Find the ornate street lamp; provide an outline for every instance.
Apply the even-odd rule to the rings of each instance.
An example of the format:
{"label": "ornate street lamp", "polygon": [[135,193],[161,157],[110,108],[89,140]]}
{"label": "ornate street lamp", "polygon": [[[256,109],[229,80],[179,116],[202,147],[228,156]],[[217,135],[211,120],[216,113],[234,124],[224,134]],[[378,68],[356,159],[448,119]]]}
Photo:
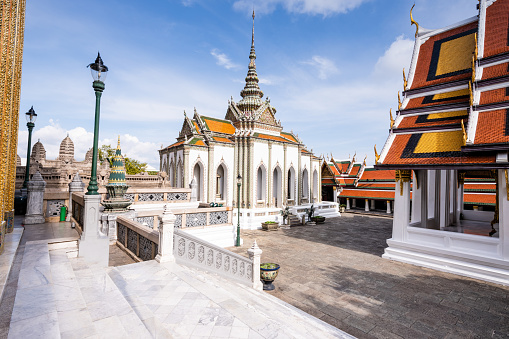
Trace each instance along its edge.
{"label": "ornate street lamp", "polygon": [[100,101],[102,93],[105,87],[104,82],[108,71],[108,67],[104,65],[99,53],[94,63],[89,64],[87,67],[90,67],[93,79],[93,86],[95,93],[96,97],[95,114],[94,137],[93,149],[91,177],[87,189],[87,195],[98,195],[97,174],[97,165],[98,143],[99,126],[100,108]]}
{"label": "ornate street lamp", "polygon": [[236,244],[235,246],[239,247],[240,245],[240,190],[242,182],[242,178],[240,174],[238,174],[237,178],[236,178],[238,190],[238,203],[237,201],[238,209],[238,218],[237,233]]}
{"label": "ornate street lamp", "polygon": [[29,179],[30,160],[31,142],[32,131],[35,126],[35,122],[37,117],[37,115],[34,110],[32,105],[29,111],[24,115],[26,115],[27,125],[29,133],[28,138],[27,155],[26,166],[25,177],[23,185],[23,189],[27,189],[27,186]]}

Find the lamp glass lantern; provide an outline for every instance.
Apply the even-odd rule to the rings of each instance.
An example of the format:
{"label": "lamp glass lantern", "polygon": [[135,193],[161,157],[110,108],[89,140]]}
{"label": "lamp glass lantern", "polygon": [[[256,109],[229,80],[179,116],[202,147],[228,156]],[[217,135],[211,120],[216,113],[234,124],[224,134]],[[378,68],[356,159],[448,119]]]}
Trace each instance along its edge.
{"label": "lamp glass lantern", "polygon": [[29,111],[25,113],[25,115],[27,123],[35,123],[36,119],[37,119],[37,115],[35,111],[32,106]]}
{"label": "lamp glass lantern", "polygon": [[108,70],[108,67],[104,65],[104,64],[99,52],[98,51],[98,55],[94,63],[89,64],[87,67],[89,67],[91,71],[91,74],[95,82],[96,81],[104,82],[106,78]]}

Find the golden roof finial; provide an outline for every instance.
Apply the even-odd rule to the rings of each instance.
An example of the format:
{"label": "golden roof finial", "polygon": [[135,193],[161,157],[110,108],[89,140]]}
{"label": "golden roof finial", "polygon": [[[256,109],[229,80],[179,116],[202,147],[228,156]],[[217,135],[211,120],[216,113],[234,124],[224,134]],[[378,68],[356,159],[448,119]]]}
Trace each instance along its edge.
{"label": "golden roof finial", "polygon": [[398,110],[401,110],[402,103],[401,102],[400,93],[398,90]]}
{"label": "golden roof finial", "polygon": [[392,115],[392,107],[390,110],[390,128],[392,131],[395,121]]}
{"label": "golden roof finial", "polygon": [[403,76],[404,86],[404,90],[408,89],[407,88],[407,81],[405,73],[405,69],[403,67]]}
{"label": "golden roof finial", "polygon": [[472,56],[472,83],[475,82],[476,73],[475,60],[475,56]]}
{"label": "golden roof finial", "polygon": [[461,121],[462,132],[463,134],[463,146],[465,146],[467,141],[467,134],[465,128],[463,118]]}
{"label": "golden roof finial", "polygon": [[418,24],[413,18],[412,12],[414,7],[415,7],[415,2],[410,11],[410,15],[411,25],[415,25],[416,27],[415,38],[419,37],[418,36],[419,26]]}
{"label": "golden roof finial", "polygon": [[356,151],[352,159],[352,163],[356,162],[355,161]]}
{"label": "golden roof finial", "polygon": [[477,61],[478,55],[478,48],[477,37],[477,33],[474,33],[475,44],[474,55],[475,60]]}
{"label": "golden roof finial", "polygon": [[470,106],[473,106],[473,97],[472,86],[472,82],[469,82],[469,98],[470,96],[469,102]]}
{"label": "golden roof finial", "polygon": [[367,154],[366,154],[364,159],[363,162],[363,166],[367,166],[366,165]]}
{"label": "golden roof finial", "polygon": [[375,164],[377,164],[379,160],[380,156],[377,152],[376,145],[375,143],[374,147],[375,157]]}
{"label": "golden roof finial", "polygon": [[120,149],[120,135],[118,135],[118,138],[117,149]]}

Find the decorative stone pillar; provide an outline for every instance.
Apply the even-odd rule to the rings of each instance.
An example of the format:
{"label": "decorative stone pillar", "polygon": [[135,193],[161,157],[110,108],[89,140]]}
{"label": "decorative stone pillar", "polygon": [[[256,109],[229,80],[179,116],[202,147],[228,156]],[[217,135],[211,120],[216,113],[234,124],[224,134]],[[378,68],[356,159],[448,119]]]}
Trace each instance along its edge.
{"label": "decorative stone pillar", "polygon": [[391,208],[391,203],[388,199],[387,202],[387,208],[386,212],[387,214],[391,214],[392,213]]}
{"label": "decorative stone pillar", "polygon": [[108,234],[103,233],[99,218],[99,208],[101,200],[101,195],[97,194],[98,195],[84,195],[84,208],[83,223],[84,229],[78,244],[78,256],[84,258],[87,262],[96,263],[107,268],[109,261],[109,243]]}
{"label": "decorative stone pillar", "polygon": [[251,248],[247,250],[249,257],[249,259],[252,261],[253,265],[252,287],[255,289],[260,291],[263,290],[263,285],[260,279],[260,271],[261,255],[262,251],[258,246],[256,240],[255,240]]}
{"label": "decorative stone pillar", "polygon": [[46,184],[41,175],[38,170],[28,183],[28,191],[27,210],[24,221],[24,225],[33,224],[37,224],[44,223],[45,219],[43,215],[43,204],[44,192]]}
{"label": "decorative stone pillar", "polygon": [[346,210],[350,210],[351,209],[350,206],[350,199],[348,198],[346,198]]}
{"label": "decorative stone pillar", "polygon": [[190,201],[192,202],[196,202],[197,200],[197,194],[198,186],[194,177],[193,178],[189,186],[190,186],[191,190],[191,196]]}
{"label": "decorative stone pillar", "polygon": [[396,184],[394,206],[393,229],[392,240],[401,241],[405,240],[406,229],[409,223],[410,215],[410,184],[411,170],[396,170]]}
{"label": "decorative stone pillar", "polygon": [[159,241],[158,252],[155,258],[156,261],[160,263],[165,262],[174,262],[175,258],[173,252],[173,246],[174,224],[176,219],[175,215],[171,212],[169,207],[165,204],[164,210],[159,222]]}
{"label": "decorative stone pillar", "polygon": [[66,221],[70,221],[71,220],[73,204],[72,203],[72,196],[73,192],[83,192],[84,190],[85,185],[82,180],[79,174],[79,172],[77,172],[74,177],[72,181],[68,184],[69,188],[69,203],[67,216]]}
{"label": "decorative stone pillar", "polygon": [[375,201],[373,198],[371,201],[371,205],[370,209],[373,210],[375,210]]}
{"label": "decorative stone pillar", "polygon": [[352,208],[356,208],[357,207],[356,204],[356,199],[352,199]]}
{"label": "decorative stone pillar", "polygon": [[368,212],[370,211],[369,206],[369,200],[367,199],[365,199],[365,211]]}
{"label": "decorative stone pillar", "polygon": [[333,186],[333,202],[337,203],[337,190],[336,186]]}

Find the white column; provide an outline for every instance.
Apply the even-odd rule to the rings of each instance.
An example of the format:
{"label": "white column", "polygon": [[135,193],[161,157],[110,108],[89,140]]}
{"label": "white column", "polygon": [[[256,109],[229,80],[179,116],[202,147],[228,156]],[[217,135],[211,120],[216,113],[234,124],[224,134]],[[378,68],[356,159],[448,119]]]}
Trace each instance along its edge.
{"label": "white column", "polygon": [[440,185],[438,203],[439,201],[439,226],[441,229],[447,226],[447,216],[448,210],[447,212],[448,202],[448,194],[447,196],[448,191],[447,170],[440,170]]}
{"label": "white column", "polygon": [[392,213],[391,208],[391,201],[387,200],[387,208],[386,212],[387,214],[391,214]]}
{"label": "white column", "polygon": [[460,187],[456,186],[457,192],[457,197],[456,195],[457,200],[456,209],[457,209],[456,214],[456,225],[460,225],[461,220],[460,222],[461,214],[463,213],[464,201],[464,182],[460,182],[458,186]]}
{"label": "white column", "polygon": [[367,199],[365,199],[365,210],[367,213],[370,209],[369,208],[369,200]]}
{"label": "white column", "polygon": [[424,191],[421,182],[421,176],[423,171],[419,171],[415,170],[412,182],[412,193],[411,216],[411,222],[412,224],[420,222],[422,217],[421,215],[422,193]]}
{"label": "white column", "polygon": [[333,202],[335,202],[336,204],[337,200],[337,191],[336,186],[333,186]]}
{"label": "white column", "polygon": [[109,261],[109,241],[108,234],[105,234],[101,231],[99,217],[99,208],[101,199],[101,195],[84,195],[84,218],[83,223],[84,229],[78,244],[78,256],[83,258],[89,262],[96,263],[107,268]]}
{"label": "white column", "polygon": [[247,250],[249,257],[249,259],[252,261],[253,265],[252,287],[257,290],[262,291],[263,289],[263,285],[260,279],[260,271],[261,255],[262,251],[258,246],[256,241],[256,239],[251,248]]}
{"label": "white column", "polygon": [[505,169],[499,169],[498,172],[499,201],[499,236],[502,252],[502,256],[504,260],[509,260],[509,204],[508,197],[506,176],[505,171],[509,171]]}
{"label": "white column", "polygon": [[350,199],[348,198],[346,198],[346,210],[350,210]]}
{"label": "white column", "polygon": [[[427,171],[428,183],[427,197],[428,203],[428,219],[434,219],[435,215],[435,192],[436,184],[435,186],[436,178],[436,171],[434,170],[429,170]],[[434,222],[434,220],[431,221]]]}
{"label": "white column", "polygon": [[371,210],[375,210],[375,200],[373,199],[371,200],[371,204],[370,208]]}
{"label": "white column", "polygon": [[[406,229],[409,223],[410,213],[410,181],[402,182],[404,181],[400,180],[396,183],[395,198],[394,203],[393,226],[393,230],[392,239],[397,241],[401,241],[405,240]],[[402,190],[403,194],[400,194],[401,190],[401,185],[403,188]]]}
{"label": "white column", "polygon": [[164,210],[159,222],[159,240],[158,253],[155,258],[156,261],[160,263],[163,262],[174,262],[175,258],[173,252],[173,243],[174,225],[176,218],[174,214],[170,210],[166,204]]}
{"label": "white column", "polygon": [[352,199],[352,208],[356,208],[357,207],[356,204],[356,199]]}

